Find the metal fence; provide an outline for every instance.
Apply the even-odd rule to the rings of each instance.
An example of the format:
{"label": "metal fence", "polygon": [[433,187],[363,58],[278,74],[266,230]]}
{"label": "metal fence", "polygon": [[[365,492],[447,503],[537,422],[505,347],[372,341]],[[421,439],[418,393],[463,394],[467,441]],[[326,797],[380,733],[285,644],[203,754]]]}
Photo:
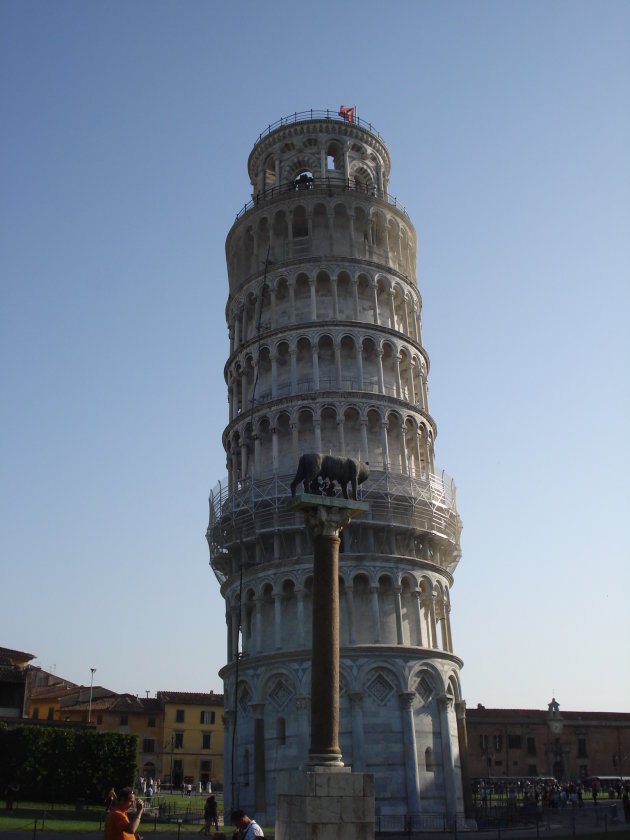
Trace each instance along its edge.
{"label": "metal fence", "polygon": [[[236,213],[235,222],[255,206],[266,201],[296,193],[312,193],[355,192],[379,199],[396,208],[405,215],[409,216],[404,206],[399,203],[397,199],[375,185],[365,184],[352,178],[348,179],[341,177],[329,176],[331,177],[319,178],[311,177],[304,181],[299,179],[275,185],[259,192]],[[293,245],[294,256],[299,256],[295,249],[299,247],[299,241],[294,240]]]}
{"label": "metal fence", "polygon": [[412,837],[429,834],[449,834],[456,838],[460,832],[476,831],[490,838],[496,837],[500,840],[503,834],[518,831],[520,836],[535,837],[554,835],[574,836],[622,829],[626,825],[622,805],[621,801],[593,807],[542,808],[533,804],[523,803],[489,805],[476,807],[473,818],[467,818],[461,812],[456,815],[434,814],[378,815],[375,819],[376,835]]}
{"label": "metal fence", "polygon": [[351,119],[347,114],[327,109],[312,109],[298,112],[297,112],[281,118],[273,123],[269,124],[258,136],[255,142],[257,143],[277,129],[295,123],[314,120],[326,120],[354,124],[369,132],[383,142],[383,138],[372,124],[360,118],[354,113]]}

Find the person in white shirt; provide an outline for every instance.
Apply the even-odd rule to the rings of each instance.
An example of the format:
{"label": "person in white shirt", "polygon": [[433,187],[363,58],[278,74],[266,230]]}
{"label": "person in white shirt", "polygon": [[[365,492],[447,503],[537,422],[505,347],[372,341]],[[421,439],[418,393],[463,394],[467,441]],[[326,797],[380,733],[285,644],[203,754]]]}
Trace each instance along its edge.
{"label": "person in white shirt", "polygon": [[237,809],[232,812],[231,817],[231,823],[239,829],[241,840],[252,840],[257,837],[264,837],[264,834],[260,826],[253,820],[248,817],[243,810]]}

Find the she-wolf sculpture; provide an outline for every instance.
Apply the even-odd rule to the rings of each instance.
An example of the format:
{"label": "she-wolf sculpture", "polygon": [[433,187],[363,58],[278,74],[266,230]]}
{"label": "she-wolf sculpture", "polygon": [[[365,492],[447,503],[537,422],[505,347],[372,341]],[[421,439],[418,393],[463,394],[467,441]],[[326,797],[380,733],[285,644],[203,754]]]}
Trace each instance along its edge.
{"label": "she-wolf sculpture", "polygon": [[318,494],[320,493],[318,479],[321,478],[323,482],[329,481],[331,486],[335,481],[339,483],[344,498],[348,499],[347,486],[351,482],[353,500],[357,499],[357,485],[363,483],[369,476],[369,464],[355,459],[317,453],[305,453],[300,458],[295,478],[290,484],[292,496],[295,496],[295,490],[299,483],[303,482],[304,492]]}

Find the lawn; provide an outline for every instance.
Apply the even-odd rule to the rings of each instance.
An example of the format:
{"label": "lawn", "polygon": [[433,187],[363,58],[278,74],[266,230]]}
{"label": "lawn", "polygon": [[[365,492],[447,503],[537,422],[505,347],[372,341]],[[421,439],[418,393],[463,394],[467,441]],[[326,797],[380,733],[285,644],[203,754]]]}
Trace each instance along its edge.
{"label": "lawn", "polygon": [[[12,812],[0,810],[0,831],[13,830],[33,830],[37,820],[37,830],[76,832],[102,831],[106,811],[102,805],[43,803],[25,801],[16,803]],[[152,805],[143,818],[141,834],[181,832],[181,834],[198,832],[203,822],[203,811],[206,795],[196,795],[187,797],[176,794],[169,794],[153,798]],[[219,812],[222,816],[222,797],[218,796]],[[161,806],[162,816],[158,819],[158,806]],[[233,832],[230,826],[229,833]]]}

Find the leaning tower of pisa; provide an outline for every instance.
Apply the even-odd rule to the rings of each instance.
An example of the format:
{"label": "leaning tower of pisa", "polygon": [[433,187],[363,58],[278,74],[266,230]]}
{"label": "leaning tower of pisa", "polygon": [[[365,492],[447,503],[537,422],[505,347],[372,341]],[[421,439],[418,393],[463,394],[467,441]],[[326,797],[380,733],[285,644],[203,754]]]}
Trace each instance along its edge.
{"label": "leaning tower of pisa", "polygon": [[311,451],[359,457],[370,464],[371,476],[359,491],[371,510],[343,531],[340,558],[340,745],[345,766],[375,774],[377,814],[454,814],[463,812],[462,765],[465,759],[465,719],[460,684],[461,660],[454,654],[450,625],[450,592],[459,556],[461,527],[452,480],[436,468],[434,458],[435,422],[429,410],[427,388],[429,360],[421,339],[421,298],[416,279],[417,237],[410,218],[389,192],[390,154],[378,131],[351,112],[307,111],[278,121],[258,136],[247,162],[253,197],[238,214],[225,243],[230,288],[225,312],[231,343],[225,369],[230,418],[223,435],[228,475],[211,491],[208,536],[211,563],[226,604],[227,662],[221,672],[225,688],[225,808],[240,806],[263,822],[275,819],[276,774],[303,766],[308,755],[312,602],[312,546],[301,515],[288,511],[289,488],[300,454]]}

